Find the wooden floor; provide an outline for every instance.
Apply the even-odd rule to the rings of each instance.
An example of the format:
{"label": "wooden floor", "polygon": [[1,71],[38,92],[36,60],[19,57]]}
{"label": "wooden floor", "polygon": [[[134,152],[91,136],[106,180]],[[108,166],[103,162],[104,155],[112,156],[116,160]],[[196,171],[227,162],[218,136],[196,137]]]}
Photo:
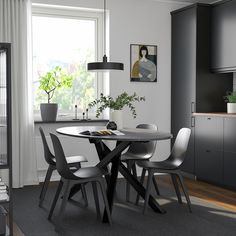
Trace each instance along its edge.
{"label": "wooden floor", "polygon": [[14,223],[13,224],[13,236],[25,236],[18,226]]}
{"label": "wooden floor", "polygon": [[[189,195],[197,197],[203,200],[221,207],[223,207],[229,210],[236,212],[236,191],[233,191],[207,183],[206,182],[193,180],[194,179],[185,178],[185,183],[188,189]],[[171,178],[167,175],[163,175],[165,176],[158,176],[158,180],[160,184],[169,186],[172,185],[171,180]]]}

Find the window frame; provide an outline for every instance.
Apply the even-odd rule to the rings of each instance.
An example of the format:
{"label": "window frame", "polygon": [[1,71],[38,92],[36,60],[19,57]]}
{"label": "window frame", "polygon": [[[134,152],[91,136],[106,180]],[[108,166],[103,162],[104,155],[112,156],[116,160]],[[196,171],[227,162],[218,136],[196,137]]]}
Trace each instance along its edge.
{"label": "window frame", "polygon": [[[103,15],[102,11],[82,8],[78,7],[61,6],[55,5],[40,4],[32,3],[32,17],[34,16],[51,17],[60,18],[90,20],[95,20],[95,60],[98,61],[102,56],[103,51],[104,47],[103,43],[104,21]],[[104,76],[100,73],[95,73],[96,95],[97,99],[101,93],[106,93],[107,87],[106,83],[107,79],[105,81],[101,78]],[[68,112],[58,110],[58,116],[70,118],[69,117],[75,118],[74,110],[73,112],[66,111]],[[40,118],[40,110],[34,110],[34,115],[35,119]],[[96,113],[90,113],[88,118],[95,118]],[[78,114],[78,118],[82,118],[82,114]],[[31,46],[33,47],[33,41]],[[105,117],[100,117],[103,118]]]}

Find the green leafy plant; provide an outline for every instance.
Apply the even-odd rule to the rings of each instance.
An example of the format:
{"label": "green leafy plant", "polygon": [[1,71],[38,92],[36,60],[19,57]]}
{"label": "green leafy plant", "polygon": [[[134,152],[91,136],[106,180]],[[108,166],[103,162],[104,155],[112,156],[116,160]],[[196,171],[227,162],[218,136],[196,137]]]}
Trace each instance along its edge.
{"label": "green leafy plant", "polygon": [[135,107],[133,104],[135,102],[145,101],[145,97],[139,97],[135,92],[133,95],[129,95],[125,92],[123,92],[123,93],[116,97],[115,99],[108,95],[109,96],[105,96],[101,93],[100,97],[99,99],[95,99],[93,102],[89,103],[89,107],[92,107],[98,105],[96,112],[96,117],[99,117],[102,112],[107,108],[109,108],[115,110],[121,110],[126,106],[128,106],[134,118],[136,118],[137,115]]}
{"label": "green leafy plant", "polygon": [[224,97],[225,102],[232,103],[236,103],[236,91],[227,91],[225,96]]}
{"label": "green leafy plant", "polygon": [[48,103],[50,103],[56,89],[65,88],[71,88],[72,86],[73,80],[73,76],[66,73],[60,66],[56,66],[56,67],[47,72],[45,75],[41,76],[39,81],[40,85],[39,84],[39,89],[44,90],[47,95],[47,99]]}

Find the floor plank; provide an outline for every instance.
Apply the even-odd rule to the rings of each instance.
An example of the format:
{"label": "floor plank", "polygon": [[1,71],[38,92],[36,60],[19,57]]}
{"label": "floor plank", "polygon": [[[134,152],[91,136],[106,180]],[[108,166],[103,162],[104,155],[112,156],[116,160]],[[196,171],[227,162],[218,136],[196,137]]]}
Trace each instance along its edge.
{"label": "floor plank", "polygon": [[[235,212],[236,212],[236,191],[228,190],[228,189],[213,185],[205,182],[187,178],[184,178],[187,187],[190,195],[193,196],[197,197],[208,202]],[[168,186],[172,185],[171,178],[167,175],[162,175],[157,177],[156,177],[158,182],[162,185],[164,186]]]}
{"label": "floor plank", "polygon": [[25,234],[23,234],[23,233],[17,225],[17,223],[16,225],[13,221],[13,236],[25,236]]}

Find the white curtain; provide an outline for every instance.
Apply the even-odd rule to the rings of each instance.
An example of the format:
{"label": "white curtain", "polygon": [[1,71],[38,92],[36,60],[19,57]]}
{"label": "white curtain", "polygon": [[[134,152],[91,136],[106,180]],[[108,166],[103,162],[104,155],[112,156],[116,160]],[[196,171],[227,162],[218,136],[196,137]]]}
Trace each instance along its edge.
{"label": "white curtain", "polygon": [[32,103],[32,85],[31,78],[32,80],[31,32],[31,0],[0,0],[0,42],[10,42],[12,46],[11,80],[12,86],[12,137],[13,157],[12,161],[13,167],[13,188],[21,187],[25,185],[36,184],[38,183],[34,144],[34,127]]}

